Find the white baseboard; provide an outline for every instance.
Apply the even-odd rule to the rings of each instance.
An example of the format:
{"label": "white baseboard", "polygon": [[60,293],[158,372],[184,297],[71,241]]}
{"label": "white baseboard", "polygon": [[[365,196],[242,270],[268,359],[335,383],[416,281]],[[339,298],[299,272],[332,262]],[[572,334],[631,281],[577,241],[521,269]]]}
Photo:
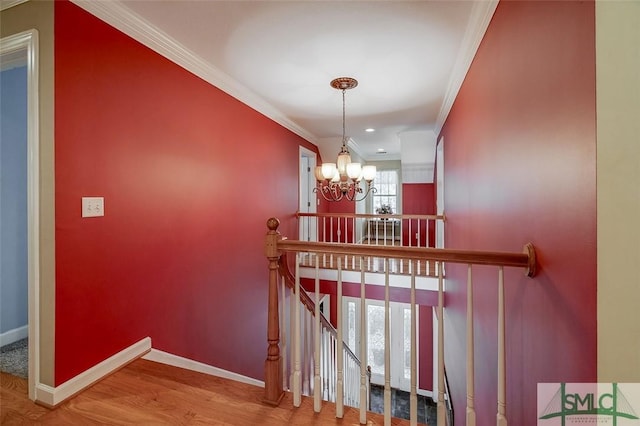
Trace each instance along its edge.
{"label": "white baseboard", "polygon": [[85,389],[101,379],[124,366],[135,359],[143,355],[151,349],[151,339],[147,337],[134,344],[76,376],[62,384],[54,388],[40,383],[36,385],[36,393],[35,397],[36,401],[50,407],[54,407],[74,395]]}
{"label": "white baseboard", "polygon": [[244,383],[261,387],[264,387],[264,382],[245,376],[202,363],[185,358],[155,349],[153,349],[142,358],[149,360],[173,366],[203,373]]}
{"label": "white baseboard", "polygon": [[28,337],[28,325],[24,325],[24,326],[13,329],[0,334],[0,347],[7,345]]}

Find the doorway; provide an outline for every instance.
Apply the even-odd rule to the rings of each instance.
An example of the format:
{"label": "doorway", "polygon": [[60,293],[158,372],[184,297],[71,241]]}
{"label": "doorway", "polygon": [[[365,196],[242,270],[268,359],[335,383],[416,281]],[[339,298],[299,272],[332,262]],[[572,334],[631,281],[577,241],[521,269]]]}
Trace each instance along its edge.
{"label": "doorway", "polygon": [[[436,152],[436,201],[437,215],[444,215],[444,138],[441,137],[437,145]],[[438,220],[440,221],[436,221],[436,248],[445,248],[444,233],[444,221]]]}
{"label": "doorway", "polygon": [[3,55],[0,70],[0,239],[0,295],[0,327],[1,367],[3,371],[26,378],[27,374],[28,302],[27,241],[27,79],[27,70],[26,63],[21,56],[8,63]]}
{"label": "doorway", "polygon": [[[362,360],[366,359],[366,363],[371,367],[371,384],[384,385],[385,373],[385,316],[384,301],[372,300],[367,299],[365,303],[366,308],[365,317],[366,325],[364,332],[366,338],[365,345],[366,357],[361,356],[360,352],[361,326],[361,302],[359,298],[343,297],[343,316],[345,323],[346,342],[351,350]],[[389,302],[390,312],[390,373],[391,387],[409,392],[411,383],[411,308],[410,304],[395,302]],[[419,322],[417,317],[415,326],[419,327]],[[416,308],[416,317],[419,312]]]}
{"label": "doorway", "polygon": [[[38,32],[34,29],[2,38],[0,42],[0,71],[16,69],[24,67],[27,91],[20,96],[26,96],[22,100],[26,106],[26,129],[22,129],[27,137],[21,142],[26,145],[19,155],[24,166],[25,180],[21,183],[16,183],[12,190],[22,194],[25,206],[23,214],[26,218],[24,226],[26,233],[22,242],[27,247],[23,252],[21,261],[26,263],[27,323],[28,353],[27,358],[28,391],[30,399],[35,400],[35,388],[39,380],[39,272],[40,268],[39,245],[40,236],[39,217],[39,199],[40,193],[39,174],[39,153],[38,72]],[[17,223],[6,224],[2,222],[2,234],[4,239],[5,229],[21,226]],[[5,163],[3,157],[2,162],[3,184],[3,192],[5,184],[10,185],[11,181],[4,179]],[[0,157],[5,154],[4,140]],[[5,119],[5,113],[1,119]]]}
{"label": "doorway", "polygon": [[[316,183],[314,173],[316,165],[316,154],[312,151],[300,146],[299,167],[299,213],[317,213],[317,197],[314,191]],[[317,218],[313,217],[301,217],[299,220],[299,239],[302,241],[317,241]]]}

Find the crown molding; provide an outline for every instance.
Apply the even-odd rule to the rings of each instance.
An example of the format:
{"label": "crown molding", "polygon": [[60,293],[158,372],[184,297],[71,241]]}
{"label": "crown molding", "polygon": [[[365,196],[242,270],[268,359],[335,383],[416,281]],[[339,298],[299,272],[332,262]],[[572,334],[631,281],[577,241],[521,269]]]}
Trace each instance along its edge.
{"label": "crown molding", "polygon": [[18,5],[26,2],[29,0],[0,0],[0,11],[2,11]]}
{"label": "crown molding", "polygon": [[116,0],[111,1],[89,0],[70,0],[76,5],[139,42],[235,98],[301,137],[315,144],[317,137],[289,119],[281,112],[250,90],[229,76],[213,66],[202,58],[138,15]]}
{"label": "crown molding", "polygon": [[365,157],[363,152],[359,145],[350,137],[349,136],[347,143],[348,148],[354,152],[364,161],[365,161]]}
{"label": "crown molding", "polygon": [[474,2],[470,17],[468,23],[455,64],[452,71],[440,111],[436,120],[434,131],[438,136],[442,129],[468,71],[495,11],[498,4],[498,0],[485,0]]}

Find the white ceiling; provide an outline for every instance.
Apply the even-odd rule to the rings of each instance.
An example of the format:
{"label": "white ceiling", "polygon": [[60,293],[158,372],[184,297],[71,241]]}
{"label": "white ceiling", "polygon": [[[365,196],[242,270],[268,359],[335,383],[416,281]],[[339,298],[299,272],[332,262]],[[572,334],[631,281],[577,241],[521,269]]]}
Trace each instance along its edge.
{"label": "white ceiling", "polygon": [[[342,93],[328,85],[335,77],[348,76],[358,79],[358,87],[346,92],[346,132],[353,142],[352,148],[367,160],[399,159],[403,132],[431,134],[439,131],[494,10],[496,1],[238,1],[196,1],[190,0],[158,1],[123,0],[115,1],[73,0],[77,4],[318,145],[337,154],[342,132]],[[377,129],[372,134],[364,131],[369,127]],[[387,155],[375,153],[381,147]]]}

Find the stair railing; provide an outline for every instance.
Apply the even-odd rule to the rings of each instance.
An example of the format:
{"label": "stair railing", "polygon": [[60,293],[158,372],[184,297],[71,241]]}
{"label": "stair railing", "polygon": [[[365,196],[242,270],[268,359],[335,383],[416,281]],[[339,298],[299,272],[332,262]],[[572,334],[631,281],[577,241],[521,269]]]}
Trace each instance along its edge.
{"label": "stair railing", "polygon": [[[536,270],[535,250],[532,244],[526,244],[522,253],[487,252],[443,249],[354,244],[309,242],[289,240],[282,237],[278,231],[279,221],[274,217],[267,221],[268,230],[265,242],[265,253],[269,263],[269,297],[267,333],[268,346],[265,364],[265,393],[263,402],[278,406],[283,395],[283,368],[280,350],[280,331],[278,301],[278,272],[287,253],[311,253],[317,255],[331,254],[359,257],[361,267],[361,311],[365,310],[365,275],[364,264],[367,257],[383,258],[385,262],[385,350],[384,421],[385,426],[391,425],[390,348],[389,343],[390,315],[389,302],[390,288],[389,259],[404,259],[412,262],[421,261],[442,262],[468,264],[468,287],[472,288],[471,273],[472,265],[492,265],[498,267],[498,293],[497,426],[507,426],[506,411],[506,371],[504,267],[524,268],[527,276],[534,277]],[[438,363],[437,384],[437,426],[445,426],[446,417],[444,357],[444,286],[443,267],[438,267],[438,306],[437,359]],[[473,296],[470,292],[467,313],[471,326],[467,328],[467,364],[467,426],[475,426],[475,417],[473,379],[475,374],[473,356]],[[417,424],[416,370],[416,349],[415,281],[417,268],[413,267],[411,275],[411,368],[410,421],[412,425]],[[344,402],[343,398],[344,380],[343,366],[338,364],[335,374],[336,394],[336,418],[342,418],[344,414]],[[342,306],[342,266],[338,259],[337,270],[337,305]],[[342,323],[338,308],[337,333],[337,353],[342,353]],[[360,398],[360,424],[366,424],[367,400]],[[301,386],[293,386],[294,406],[300,406]],[[296,278],[296,298],[300,297],[299,278]],[[296,277],[299,277],[299,259],[296,263]],[[314,405],[314,410],[319,413],[321,405]],[[363,338],[360,352],[365,354]],[[364,385],[364,380],[361,372],[361,390]],[[316,283],[318,275],[316,265]]]}
{"label": "stair railing", "polygon": [[[329,321],[320,310],[319,282],[315,287],[315,300],[300,286],[300,274],[291,275],[287,256],[282,256],[279,265],[279,271],[281,278],[280,318],[281,338],[280,350],[283,362],[283,389],[291,390],[295,397],[294,405],[299,405],[301,395],[314,396],[314,405],[319,412],[322,400],[334,402],[339,398],[337,389],[343,389],[342,397],[346,406],[359,407],[361,397],[368,404],[369,397],[370,375],[366,367],[343,340],[341,334]],[[335,379],[339,370],[344,372],[344,387],[336,386]],[[367,372],[365,379],[365,392],[361,394],[360,377],[362,370]],[[297,269],[301,264],[297,258]],[[342,339],[343,345],[337,344]]]}

